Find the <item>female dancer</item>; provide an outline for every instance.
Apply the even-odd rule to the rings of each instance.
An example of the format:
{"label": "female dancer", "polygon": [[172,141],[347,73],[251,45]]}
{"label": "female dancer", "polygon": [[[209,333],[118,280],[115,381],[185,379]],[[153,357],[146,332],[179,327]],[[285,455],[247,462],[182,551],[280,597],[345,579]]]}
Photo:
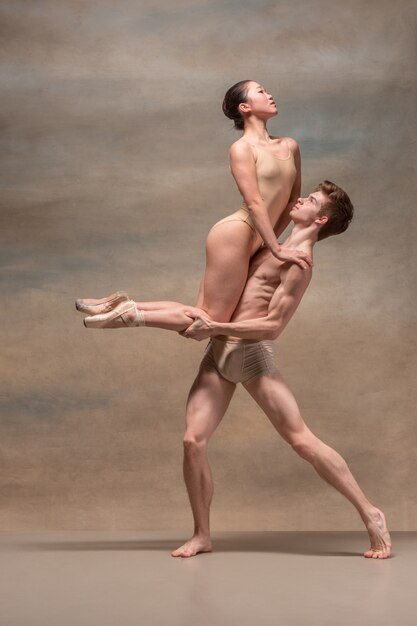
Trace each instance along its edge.
{"label": "female dancer", "polygon": [[[282,247],[276,240],[290,222],[289,211],[300,195],[301,180],[299,147],[292,138],[273,137],[269,135],[266,126],[268,120],[277,114],[277,107],[271,95],[257,82],[247,80],[236,83],[228,90],[223,101],[223,110],[226,116],[233,120],[236,129],[243,130],[243,136],[230,147],[230,168],[244,201],[237,211],[216,223],[209,232],[206,243],[206,267],[196,306],[206,312],[211,318],[221,322],[229,321],[242,293],[246,281],[250,259],[263,243],[278,260],[298,263],[303,269],[311,265],[311,258],[305,252]],[[120,292],[99,300],[77,300],[77,309],[87,313],[104,313],[113,309],[124,300],[128,300],[128,295]],[[131,326],[140,325],[140,320],[130,315]]]}

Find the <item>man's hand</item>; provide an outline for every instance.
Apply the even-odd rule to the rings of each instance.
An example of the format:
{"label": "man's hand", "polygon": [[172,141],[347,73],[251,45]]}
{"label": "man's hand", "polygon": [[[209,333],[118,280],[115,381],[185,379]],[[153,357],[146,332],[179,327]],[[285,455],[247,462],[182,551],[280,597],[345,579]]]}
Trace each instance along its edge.
{"label": "man's hand", "polygon": [[277,258],[282,261],[295,263],[299,265],[302,269],[306,269],[312,266],[312,260],[310,256],[304,251],[295,249],[291,249],[281,246],[279,253],[275,254]]}
{"label": "man's hand", "polygon": [[185,330],[181,334],[186,337],[201,341],[211,336],[212,334],[213,328],[211,320],[207,317],[203,316],[199,316],[195,318],[193,323]]}

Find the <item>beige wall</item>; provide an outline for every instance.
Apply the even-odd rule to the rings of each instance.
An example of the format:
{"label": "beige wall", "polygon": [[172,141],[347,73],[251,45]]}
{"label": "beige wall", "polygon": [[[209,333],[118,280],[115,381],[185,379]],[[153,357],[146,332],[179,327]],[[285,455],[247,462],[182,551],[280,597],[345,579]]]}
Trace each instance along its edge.
{"label": "beige wall", "polygon": [[[72,304],[76,297],[102,295],[122,287],[139,299],[179,299],[193,303],[203,267],[203,244],[209,225],[236,208],[240,200],[227,166],[227,147],[237,137],[219,107],[226,87],[244,77],[264,83],[277,99],[281,114],[270,123],[270,132],[295,136],[302,148],[304,193],[326,176],[349,190],[356,207],[356,219],[347,233],[319,244],[311,289],[277,347],[279,364],[312,430],[342,453],[371,500],[386,511],[393,529],[416,530],[416,398],[415,279],[416,275],[415,144],[415,12],[412,0],[338,3],[327,0],[272,2],[265,0],[89,1],[10,1],[2,4],[5,43],[2,69],[3,195],[1,212],[3,301],[2,315],[1,529],[111,529],[188,528],[192,524],[181,470],[184,403],[204,346],[158,330],[86,331]],[[357,512],[282,441],[252,401],[241,388],[210,446],[216,492],[212,518],[213,529],[361,529]]]}

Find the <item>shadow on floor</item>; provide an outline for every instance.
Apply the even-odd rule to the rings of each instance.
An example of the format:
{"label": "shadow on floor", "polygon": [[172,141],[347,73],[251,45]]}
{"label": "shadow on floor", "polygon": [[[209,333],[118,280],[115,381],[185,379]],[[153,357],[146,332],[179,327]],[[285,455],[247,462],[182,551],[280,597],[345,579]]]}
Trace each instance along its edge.
{"label": "shadow on floor", "polygon": [[[225,533],[213,534],[213,551],[217,553],[223,552],[255,552],[291,554],[317,556],[358,557],[369,547],[368,540],[365,532],[317,532],[275,532],[253,533]],[[135,540],[111,539],[83,540],[71,539],[58,541],[45,539],[37,541],[17,541],[3,545],[3,549],[25,551],[163,551],[169,553],[186,541],[187,535],[168,538],[139,538]],[[358,542],[362,546],[358,552]]]}

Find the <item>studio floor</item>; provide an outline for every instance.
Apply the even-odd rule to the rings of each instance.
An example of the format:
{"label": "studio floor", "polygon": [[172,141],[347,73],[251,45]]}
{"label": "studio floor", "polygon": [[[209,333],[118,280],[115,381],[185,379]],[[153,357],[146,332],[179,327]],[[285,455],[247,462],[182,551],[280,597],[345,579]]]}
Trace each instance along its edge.
{"label": "studio floor", "polygon": [[282,626],[414,626],[417,622],[417,603],[415,585],[417,533],[392,532],[394,551],[392,557],[385,561],[365,559],[361,555],[368,546],[366,534],[361,532],[275,532],[213,533],[214,552],[187,559],[175,559],[169,553],[187,538],[187,533],[177,532],[88,532],[1,533],[0,626],[266,626],[278,624]]}

